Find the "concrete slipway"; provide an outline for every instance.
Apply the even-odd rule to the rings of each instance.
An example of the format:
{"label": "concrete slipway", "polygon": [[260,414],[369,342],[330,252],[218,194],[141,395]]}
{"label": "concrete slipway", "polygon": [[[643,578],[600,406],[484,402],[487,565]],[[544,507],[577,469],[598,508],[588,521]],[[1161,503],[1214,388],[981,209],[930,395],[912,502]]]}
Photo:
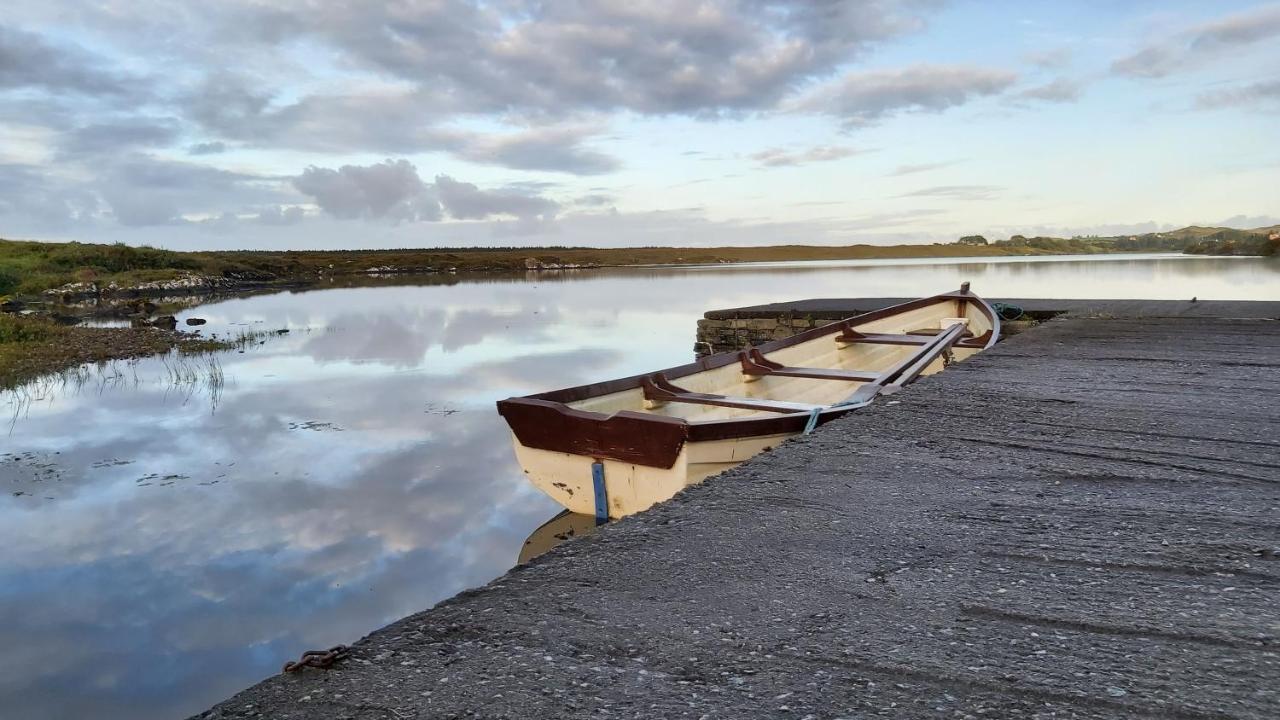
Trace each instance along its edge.
{"label": "concrete slipway", "polygon": [[[1266,319],[1215,319],[1204,302],[1193,317],[1062,317],[692,489],[672,501],[571,543],[490,583],[371,634],[335,667],[273,677],[203,714],[201,718],[442,718],[1019,717],[1280,718],[1280,323]],[[1232,317],[1280,318],[1276,303],[1221,306]]]}

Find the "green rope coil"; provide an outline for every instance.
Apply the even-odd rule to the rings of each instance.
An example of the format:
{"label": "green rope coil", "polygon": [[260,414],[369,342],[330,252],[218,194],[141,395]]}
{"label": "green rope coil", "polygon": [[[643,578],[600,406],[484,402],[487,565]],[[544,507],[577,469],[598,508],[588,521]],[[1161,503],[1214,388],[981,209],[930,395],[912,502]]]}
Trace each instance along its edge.
{"label": "green rope coil", "polygon": [[1024,315],[1024,311],[1020,306],[1007,303],[998,303],[992,303],[993,308],[1002,320],[1012,321],[1020,318]]}

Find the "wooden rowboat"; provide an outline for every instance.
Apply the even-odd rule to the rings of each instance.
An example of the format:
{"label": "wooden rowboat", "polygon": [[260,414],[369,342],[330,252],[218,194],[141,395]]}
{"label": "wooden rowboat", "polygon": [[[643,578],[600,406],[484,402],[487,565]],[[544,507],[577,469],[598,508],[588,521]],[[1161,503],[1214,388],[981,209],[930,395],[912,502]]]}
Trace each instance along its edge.
{"label": "wooden rowboat", "polygon": [[604,520],[639,512],[708,477],[853,410],[993,345],[1000,338],[1000,317],[988,303],[970,292],[967,282],[959,290],[884,308],[742,351],[714,354],[689,364],[625,378],[499,401],[497,409],[511,427],[517,460],[533,484],[569,510]]}

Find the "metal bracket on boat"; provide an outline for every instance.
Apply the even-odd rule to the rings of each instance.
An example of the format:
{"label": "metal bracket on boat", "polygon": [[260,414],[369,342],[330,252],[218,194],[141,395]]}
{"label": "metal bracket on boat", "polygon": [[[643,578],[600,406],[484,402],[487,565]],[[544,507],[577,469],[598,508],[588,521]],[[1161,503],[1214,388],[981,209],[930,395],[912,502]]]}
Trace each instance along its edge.
{"label": "metal bracket on boat", "polygon": [[593,482],[595,509],[595,515],[596,525],[607,524],[609,517],[607,491],[605,483],[604,466],[602,461],[594,461],[591,468]]}
{"label": "metal bracket on boat", "polygon": [[852,325],[845,319],[838,324],[842,331],[835,336],[835,341],[839,347],[848,347],[857,343],[867,337],[864,334],[854,330]]}
{"label": "metal bracket on boat", "polygon": [[810,411],[808,419],[804,429],[803,434],[807,435],[813,432],[816,427],[821,412],[823,408],[817,407]]}

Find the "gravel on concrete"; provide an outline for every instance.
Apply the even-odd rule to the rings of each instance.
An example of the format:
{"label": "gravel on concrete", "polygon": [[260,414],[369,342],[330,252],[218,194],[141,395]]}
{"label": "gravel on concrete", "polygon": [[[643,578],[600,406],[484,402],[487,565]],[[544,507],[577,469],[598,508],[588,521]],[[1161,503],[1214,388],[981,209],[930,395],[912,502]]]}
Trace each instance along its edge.
{"label": "gravel on concrete", "polygon": [[1060,318],[685,492],[672,501],[564,545],[492,582],[371,634],[333,668],[276,676],[201,714],[200,718],[748,718],[1278,718],[1280,709],[1280,323],[1262,320]]}

